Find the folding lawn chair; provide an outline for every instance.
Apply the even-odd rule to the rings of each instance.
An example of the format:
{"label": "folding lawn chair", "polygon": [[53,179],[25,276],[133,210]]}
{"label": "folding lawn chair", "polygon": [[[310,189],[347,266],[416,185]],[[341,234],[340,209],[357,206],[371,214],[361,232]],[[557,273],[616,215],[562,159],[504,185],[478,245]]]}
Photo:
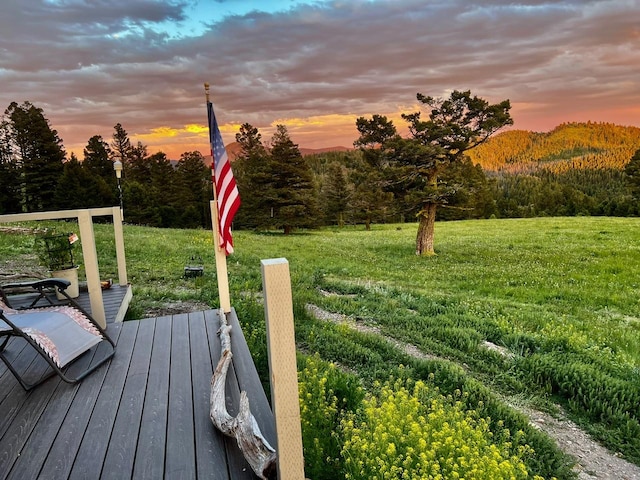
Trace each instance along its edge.
{"label": "folding lawn chair", "polygon": [[[91,316],[66,294],[65,290],[71,283],[67,280],[54,278],[37,281],[0,286],[0,357],[25,390],[29,390],[42,383],[54,374],[58,374],[63,381],[70,383],[75,383],[81,380],[111,358],[115,352],[115,344]],[[28,344],[49,363],[52,371],[33,382],[27,381],[14,365],[10,354],[13,349],[20,351],[21,341],[15,339],[21,339]],[[54,304],[41,307],[18,309],[12,308],[7,291],[17,289],[30,288],[39,294],[38,299],[44,297],[51,302],[47,296],[47,290],[58,290],[67,300],[62,304]],[[78,375],[70,376],[67,367],[81,355],[106,340],[110,345],[106,354]]]}

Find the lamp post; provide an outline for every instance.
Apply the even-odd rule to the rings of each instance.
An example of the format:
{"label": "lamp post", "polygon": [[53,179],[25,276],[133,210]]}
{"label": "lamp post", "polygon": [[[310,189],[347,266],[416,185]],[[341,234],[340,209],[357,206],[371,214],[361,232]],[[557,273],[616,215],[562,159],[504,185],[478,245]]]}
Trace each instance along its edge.
{"label": "lamp post", "polygon": [[121,184],[121,180],[123,165],[119,159],[114,162],[114,169],[117,181],[117,185],[119,196],[120,207],[121,215],[121,220],[125,219],[124,218],[123,211],[123,198]]}

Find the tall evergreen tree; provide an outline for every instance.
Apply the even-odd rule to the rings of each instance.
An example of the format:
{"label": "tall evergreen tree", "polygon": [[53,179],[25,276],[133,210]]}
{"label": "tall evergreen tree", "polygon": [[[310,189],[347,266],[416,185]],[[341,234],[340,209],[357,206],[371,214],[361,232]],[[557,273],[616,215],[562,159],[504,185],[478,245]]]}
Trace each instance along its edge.
{"label": "tall evergreen tree", "polygon": [[106,183],[104,179],[94,173],[72,153],[70,159],[64,163],[63,173],[57,185],[55,196],[55,201],[58,208],[63,209],[94,208],[114,205],[114,199],[112,187]]}
{"label": "tall evergreen tree", "polygon": [[10,124],[3,120],[0,124],[0,185],[3,185],[0,189],[0,214],[9,213],[19,213],[22,209],[22,193],[21,189],[22,179],[21,170],[16,157],[13,153],[11,146],[10,133]]}
{"label": "tall evergreen tree", "polygon": [[0,184],[3,186],[0,189],[0,214],[11,213],[17,213],[21,212],[22,205],[21,200],[21,173],[16,162],[10,160],[6,161],[0,160]]}
{"label": "tall evergreen tree", "polygon": [[626,182],[630,189],[632,195],[636,201],[640,201],[640,149],[635,152],[635,153],[626,166],[624,170],[625,174]]}
{"label": "tall evergreen tree", "polygon": [[290,138],[285,125],[278,125],[276,131],[271,140],[271,161],[269,167],[271,178],[267,198],[274,210],[274,225],[284,230],[285,235],[290,233],[293,228],[317,226],[319,222],[318,217],[318,211],[312,172],[301,153],[298,147]]}
{"label": "tall evergreen tree", "polygon": [[138,145],[130,150],[129,158],[126,162],[126,178],[123,184],[123,190],[125,215],[129,222],[153,226],[168,227],[178,224],[178,213],[175,206],[176,198],[175,172],[170,162],[162,151],[146,157],[147,147],[138,141]]}
{"label": "tall evergreen tree", "polygon": [[335,161],[328,165],[324,183],[321,192],[321,197],[323,200],[323,208],[326,221],[343,226],[345,222],[345,216],[349,203],[351,193],[346,176],[346,169],[339,162]]}
{"label": "tall evergreen tree", "polygon": [[3,148],[3,155],[10,155],[15,159],[16,165],[21,170],[23,200],[26,211],[38,211],[57,208],[54,199],[56,187],[62,173],[65,154],[62,144],[62,140],[58,137],[57,131],[52,129],[42,110],[26,100],[22,105],[12,102],[4,113],[3,126],[7,142]]}
{"label": "tall evergreen tree", "polygon": [[354,221],[359,222],[364,222],[366,230],[370,230],[371,222],[384,221],[386,216],[391,213],[393,202],[393,193],[383,190],[383,172],[375,169],[361,169],[353,172],[351,177],[354,187],[354,191],[349,203]]}
{"label": "tall evergreen tree", "polygon": [[135,181],[140,183],[143,185],[150,182],[151,169],[151,165],[147,158],[149,158],[147,146],[138,141],[136,145],[131,147],[128,151],[127,156],[123,162],[123,175],[126,175],[127,181]]}
{"label": "tall evergreen tree", "polygon": [[177,184],[178,188],[177,192],[176,205],[180,214],[179,226],[189,228],[210,226],[209,200],[212,196],[211,170],[205,164],[205,159],[199,151],[183,152],[176,168]]}
{"label": "tall evergreen tree", "polygon": [[83,151],[84,156],[83,165],[92,173],[101,177],[115,186],[115,175],[113,167],[112,153],[108,143],[104,141],[100,135],[95,135],[89,139]]}
{"label": "tall evergreen tree", "polygon": [[95,192],[92,203],[96,206],[109,206],[118,204],[117,180],[115,176],[113,155],[108,143],[104,141],[100,135],[95,135],[89,139],[87,145],[84,149],[84,159],[82,163],[83,168],[89,172],[92,177],[92,182],[95,186]]}
{"label": "tall evergreen tree", "polygon": [[164,152],[158,152],[146,158],[144,163],[148,165],[149,171],[150,201],[152,208],[158,212],[161,227],[170,227],[176,225],[179,220],[179,214],[176,205],[176,198],[177,186],[175,180],[176,175],[173,167]]}
{"label": "tall evergreen tree", "polygon": [[128,160],[131,154],[132,148],[131,142],[126,131],[119,122],[114,127],[114,132],[112,136],[111,147],[111,154],[124,164],[126,160]]}
{"label": "tall evergreen tree", "polygon": [[234,223],[245,228],[268,228],[271,224],[272,210],[273,206],[267,195],[271,178],[269,169],[270,157],[268,150],[263,144],[261,135],[256,127],[246,123],[241,126],[240,131],[236,135],[236,141],[240,146],[240,151],[233,163],[233,169],[242,203],[234,219]]}

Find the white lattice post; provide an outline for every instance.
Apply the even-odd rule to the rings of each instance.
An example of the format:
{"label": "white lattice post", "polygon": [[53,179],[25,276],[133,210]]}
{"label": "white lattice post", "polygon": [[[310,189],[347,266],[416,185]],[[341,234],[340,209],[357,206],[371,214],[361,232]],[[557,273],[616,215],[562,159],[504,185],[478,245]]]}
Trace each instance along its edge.
{"label": "white lattice post", "polygon": [[292,295],[288,260],[284,258],[261,260],[268,349],[272,404],[276,425],[278,478],[298,480],[304,479],[304,465],[297,374],[296,354]]}

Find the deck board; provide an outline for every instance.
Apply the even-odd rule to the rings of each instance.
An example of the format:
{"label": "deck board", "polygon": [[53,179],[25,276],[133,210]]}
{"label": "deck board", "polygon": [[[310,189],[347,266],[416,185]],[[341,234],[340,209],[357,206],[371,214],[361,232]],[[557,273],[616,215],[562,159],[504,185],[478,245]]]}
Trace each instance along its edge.
{"label": "deck board", "polygon": [[[132,355],[139,322],[124,322],[119,335],[116,353],[108,365],[108,370],[103,385],[98,394],[92,415],[79,448],[69,478],[81,479],[98,478],[102,469],[115,419],[117,409],[119,405]],[[111,326],[107,332],[111,332]]]}
{"label": "deck board", "polygon": [[207,334],[204,311],[198,317],[197,321],[190,321],[190,335],[191,369],[194,404],[194,431],[196,450],[196,469],[199,477],[223,480],[227,480],[229,476],[226,466],[224,439],[219,435],[215,435],[215,428],[210,420],[209,413],[210,389],[210,383],[197,381],[204,378],[210,379],[213,372],[212,362],[209,352],[209,342],[219,343],[217,338],[210,339]]}
{"label": "deck board", "polygon": [[[256,478],[239,451],[235,440],[224,436],[214,428],[209,418],[210,377],[220,355],[217,311],[209,311],[109,324],[107,331],[117,343],[116,356],[77,385],[68,385],[55,376],[30,392],[24,392],[4,365],[0,368],[0,480],[17,478],[61,479],[126,478],[145,479],[202,478],[226,480]],[[250,385],[257,378],[238,326],[231,332],[234,356],[227,383],[227,408],[232,415],[236,413],[241,382],[248,391],[252,410],[268,440],[274,442],[273,416],[265,400],[250,398],[263,391],[259,385]],[[37,373],[42,371],[42,363],[30,348],[17,345],[17,362]],[[80,368],[94,360],[92,353],[79,358],[72,368]],[[260,405],[266,403],[267,412],[259,411]],[[237,322],[234,311],[229,318]],[[102,356],[98,349],[95,358]]]}
{"label": "deck board", "polygon": [[163,477],[164,466],[167,420],[168,398],[163,392],[168,391],[170,367],[171,327],[171,317],[161,317],[156,320],[153,343],[154,347],[152,352],[141,423],[134,470],[134,478],[142,480],[152,480]]}
{"label": "deck board", "polygon": [[132,474],[144,398],[150,361],[155,322],[147,321],[141,321],[135,339],[134,347],[125,382],[115,418],[105,461],[106,465],[118,464],[118,469],[107,469],[103,471],[102,478],[111,479],[128,478]]}
{"label": "deck board", "polygon": [[194,429],[193,422],[193,406],[191,388],[191,378],[189,354],[189,338],[188,331],[189,325],[186,314],[173,317],[172,332],[172,351],[169,392],[169,404],[167,424],[167,443],[168,447],[165,460],[165,471],[168,476],[174,478],[196,478],[195,460]]}

